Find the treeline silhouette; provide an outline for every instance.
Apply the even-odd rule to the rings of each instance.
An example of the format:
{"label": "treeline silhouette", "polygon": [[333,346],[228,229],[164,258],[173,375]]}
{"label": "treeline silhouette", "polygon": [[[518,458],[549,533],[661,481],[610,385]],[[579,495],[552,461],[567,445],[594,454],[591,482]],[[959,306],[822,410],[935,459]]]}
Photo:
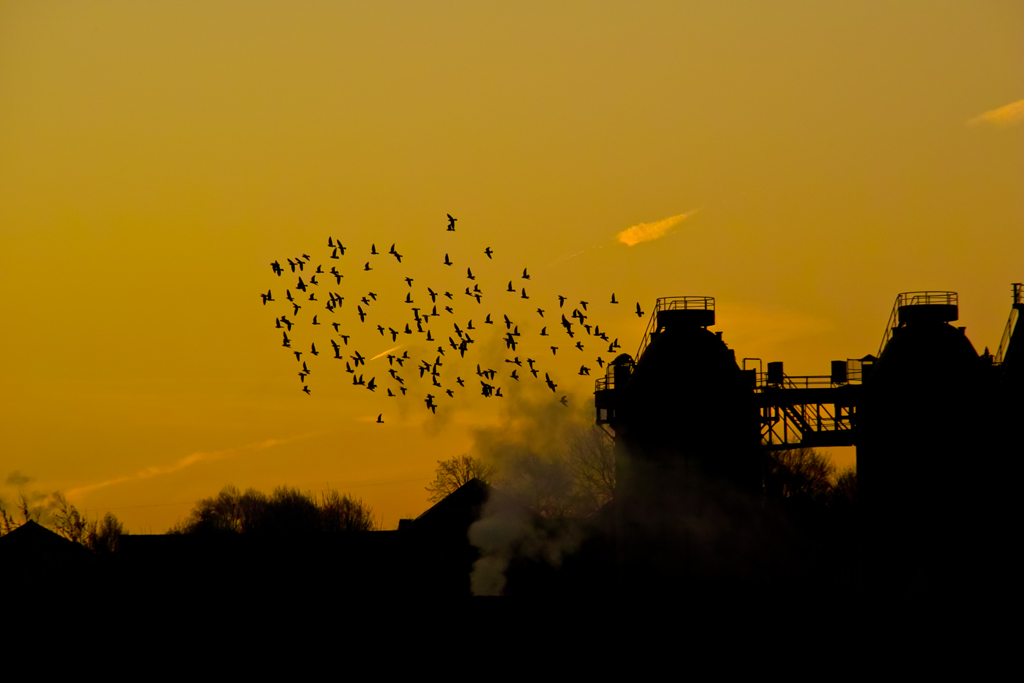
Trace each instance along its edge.
{"label": "treeline silhouette", "polygon": [[31,521],[45,527],[49,527],[60,536],[89,550],[98,555],[106,555],[115,554],[119,549],[120,538],[125,532],[122,524],[113,513],[107,512],[102,519],[90,520],[65,498],[64,493],[56,492],[48,497],[40,496],[46,500],[43,504],[32,504],[25,493],[21,491],[15,503],[15,509],[12,513],[6,509],[4,503],[0,500],[0,537],[6,536]]}
{"label": "treeline silhouette", "polygon": [[[0,537],[1,566],[25,568],[18,579],[44,586],[71,571],[125,589],[159,585],[174,593],[215,596],[224,588],[214,577],[232,576],[231,590],[241,597],[252,592],[315,591],[329,585],[351,597],[498,594],[513,596],[609,596],[623,589],[617,556],[614,450],[609,440],[585,433],[556,458],[520,450],[491,465],[467,456],[437,463],[436,478],[427,488],[439,501],[416,520],[403,520],[397,531],[384,531],[363,500],[332,490],[317,494],[282,486],[269,493],[226,486],[216,495],[197,502],[186,518],[162,535],[127,535],[113,514],[90,522],[59,493],[49,497],[45,515],[30,507],[25,498],[12,515],[0,505],[0,536],[9,536],[34,515],[55,533],[35,527],[31,544]],[[859,511],[856,472],[837,470],[827,454],[809,449],[763,453],[763,496],[756,504],[759,533],[775,559],[754,588],[765,596],[784,594],[798,601],[838,585],[860,585]],[[80,554],[54,547],[44,559],[54,570],[42,576],[32,543],[49,543],[46,534]]]}
{"label": "treeline silhouette", "polygon": [[371,509],[360,499],[329,489],[318,497],[294,488],[277,487],[270,496],[251,488],[242,493],[234,486],[227,485],[216,496],[198,501],[187,519],[171,528],[168,534],[239,534],[271,536],[329,534],[370,531],[378,528]]}

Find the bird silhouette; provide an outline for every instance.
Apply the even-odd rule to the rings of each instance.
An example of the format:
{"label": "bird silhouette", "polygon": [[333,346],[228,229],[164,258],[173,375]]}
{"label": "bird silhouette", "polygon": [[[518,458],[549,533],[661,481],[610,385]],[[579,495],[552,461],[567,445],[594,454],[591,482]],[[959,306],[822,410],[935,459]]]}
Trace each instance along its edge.
{"label": "bird silhouette", "polygon": [[[380,424],[384,424],[384,422],[382,418],[382,414],[379,414],[377,418],[376,423]],[[389,396],[393,396],[389,388],[388,392]]]}
{"label": "bird silhouette", "polygon": [[486,247],[488,248],[485,248],[484,252],[488,257],[490,259],[494,258],[492,256],[493,252],[490,247]]}
{"label": "bird silhouette", "polygon": [[560,309],[562,307],[567,297],[560,295],[558,295],[559,305]]}
{"label": "bird silhouette", "polygon": [[364,271],[371,271],[372,269],[369,264],[369,262],[366,262],[364,266]]}
{"label": "bird silhouette", "polygon": [[521,298],[523,299],[527,299],[531,298],[527,295],[525,288],[523,288],[522,291]]}
{"label": "bird silhouette", "polygon": [[472,273],[471,268],[467,268],[467,275],[468,279],[472,280],[476,279],[474,275]]}
{"label": "bird silhouette", "polygon": [[448,224],[447,231],[455,231],[455,223],[457,219],[452,217],[450,214],[446,214],[449,222]]}
{"label": "bird silhouette", "polygon": [[642,318],[644,314],[639,303],[637,303],[636,306],[636,312],[637,316]]}
{"label": "bird silhouette", "polygon": [[560,402],[562,405],[567,406],[568,404],[567,398],[568,397],[564,396],[560,399]]}
{"label": "bird silhouette", "polygon": [[273,271],[276,275],[281,276],[283,272],[283,270],[279,262],[275,260],[271,265]]}
{"label": "bird silhouette", "polygon": [[515,293],[515,289],[512,284],[512,281],[510,280],[506,291],[511,293]]}
{"label": "bird silhouette", "polygon": [[527,268],[524,268],[522,276],[522,279],[526,279],[529,280],[530,276],[527,271]]}
{"label": "bird silhouette", "polygon": [[616,300],[614,292],[613,294],[612,292],[610,304],[617,304],[620,303]]}
{"label": "bird silhouette", "polygon": [[371,255],[378,255],[378,253],[375,248],[375,244],[372,244],[371,247]]}
{"label": "bird silhouette", "polygon": [[449,266],[453,265],[453,264],[450,260],[448,253],[446,253],[445,256],[444,265]]}

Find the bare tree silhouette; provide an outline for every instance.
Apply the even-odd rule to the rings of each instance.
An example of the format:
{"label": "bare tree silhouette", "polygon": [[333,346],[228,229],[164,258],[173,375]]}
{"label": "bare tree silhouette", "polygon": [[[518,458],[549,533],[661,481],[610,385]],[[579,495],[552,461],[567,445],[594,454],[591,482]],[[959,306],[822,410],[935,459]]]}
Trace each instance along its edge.
{"label": "bare tree silhouette", "polygon": [[443,499],[466,483],[475,478],[490,484],[495,474],[495,468],[467,455],[462,455],[443,461],[439,461],[436,470],[436,476],[433,482],[424,489],[430,494],[429,501],[438,502]]}

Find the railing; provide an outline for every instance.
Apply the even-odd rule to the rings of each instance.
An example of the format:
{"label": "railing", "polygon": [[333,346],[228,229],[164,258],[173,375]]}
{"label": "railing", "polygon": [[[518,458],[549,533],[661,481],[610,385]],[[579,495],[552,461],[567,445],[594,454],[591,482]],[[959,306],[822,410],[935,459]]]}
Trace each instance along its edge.
{"label": "railing", "polygon": [[788,389],[830,388],[835,386],[831,379],[831,375],[813,376],[792,376],[784,375],[784,379],[783,386]]}
{"label": "railing", "polygon": [[846,363],[847,373],[847,384],[859,384],[863,382],[863,361],[860,359],[847,359]]}
{"label": "railing", "polygon": [[755,391],[760,392],[767,388],[801,389],[822,388],[831,388],[843,385],[841,384],[833,383],[830,375],[808,376],[795,376],[783,375],[783,380],[781,384],[769,383],[767,379],[769,373],[758,371],[755,373],[756,377]]}
{"label": "railing", "polygon": [[1005,353],[1019,317],[1019,309],[1024,303],[1024,283],[1013,283],[1012,288],[1013,306],[1001,339],[993,363],[998,364],[1003,362]]}
{"label": "railing", "polygon": [[650,341],[653,333],[657,331],[657,313],[666,310],[715,310],[715,301],[713,297],[703,296],[676,296],[674,297],[661,297],[656,300],[656,304],[644,333],[637,353],[634,357],[638,362]]}
{"label": "railing", "polygon": [[893,333],[893,329],[899,325],[899,309],[904,306],[931,305],[958,305],[958,296],[956,292],[944,291],[919,291],[917,292],[905,292],[897,295],[877,356],[880,357],[882,352]]}
{"label": "railing", "polygon": [[625,375],[631,376],[634,365],[633,360],[623,364],[622,361],[617,365],[608,364],[609,370],[604,376],[597,379],[595,383],[595,393],[600,391],[611,390],[615,390],[615,367],[626,367]]}

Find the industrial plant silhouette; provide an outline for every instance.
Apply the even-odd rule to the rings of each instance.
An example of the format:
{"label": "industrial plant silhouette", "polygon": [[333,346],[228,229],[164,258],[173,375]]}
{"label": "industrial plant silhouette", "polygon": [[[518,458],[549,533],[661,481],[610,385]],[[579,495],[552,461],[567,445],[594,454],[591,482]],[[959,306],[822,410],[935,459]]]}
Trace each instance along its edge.
{"label": "industrial plant silhouette", "polygon": [[[960,326],[957,293],[942,290],[898,294],[876,353],[832,362],[827,375],[787,375],[783,363],[737,357],[715,326],[715,300],[707,295],[658,298],[637,353],[615,357],[595,386],[596,422],[615,440],[616,498],[587,519],[551,519],[527,508],[514,513],[542,539],[572,537],[557,561],[512,543],[498,566],[504,595],[615,595],[627,598],[763,595],[844,581],[848,590],[875,597],[967,598],[1007,586],[1010,531],[1024,408],[1024,337],[1019,322],[1024,303],[1024,284],[1013,284],[1010,316],[995,355],[977,352]],[[351,596],[462,596],[477,592],[473,577],[488,559],[486,548],[473,540],[475,524],[504,512],[492,504],[501,492],[475,478],[415,519],[402,520],[397,530],[323,534],[265,535],[205,534],[122,537],[119,551],[105,558],[97,574],[124,584],[212,592],[226,589],[257,592],[324,591]],[[773,451],[838,446],[856,446],[858,502],[822,510],[784,503],[766,466]],[[44,544],[53,556],[53,543],[35,540],[43,530],[26,525],[27,531],[0,538],[0,559],[6,568]],[[86,562],[78,553],[61,562]]]}

